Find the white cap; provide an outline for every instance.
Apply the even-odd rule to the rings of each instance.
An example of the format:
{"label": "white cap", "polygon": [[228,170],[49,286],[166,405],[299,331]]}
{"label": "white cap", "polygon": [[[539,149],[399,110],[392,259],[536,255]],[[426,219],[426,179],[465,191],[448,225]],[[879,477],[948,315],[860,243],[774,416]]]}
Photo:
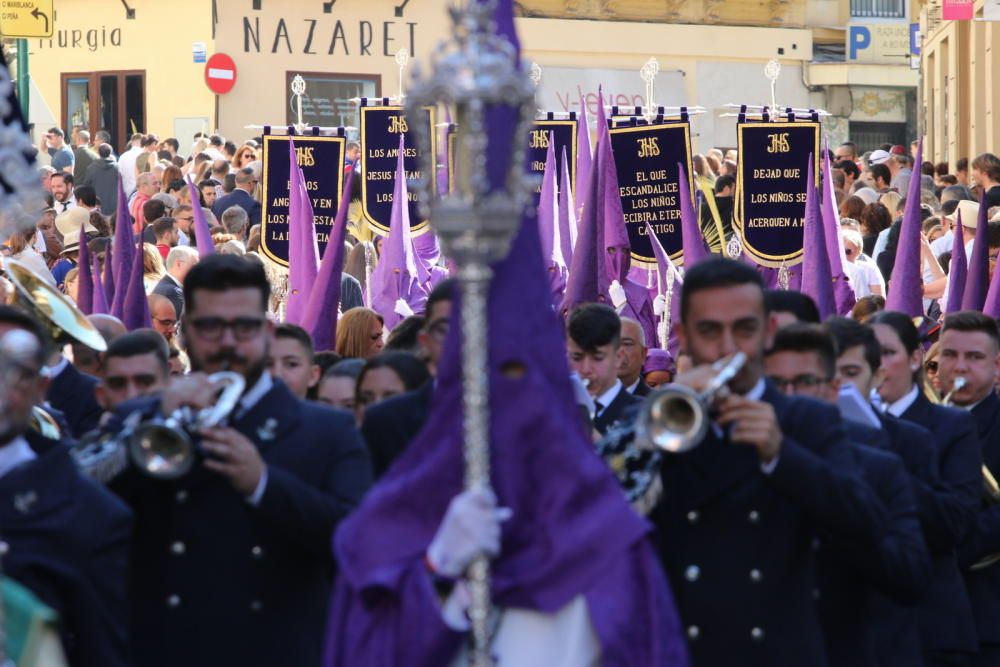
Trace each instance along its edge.
{"label": "white cap", "polygon": [[874,165],[878,164],[882,164],[886,162],[890,159],[890,155],[887,151],[881,150],[876,150],[870,155],[869,160],[869,164]]}

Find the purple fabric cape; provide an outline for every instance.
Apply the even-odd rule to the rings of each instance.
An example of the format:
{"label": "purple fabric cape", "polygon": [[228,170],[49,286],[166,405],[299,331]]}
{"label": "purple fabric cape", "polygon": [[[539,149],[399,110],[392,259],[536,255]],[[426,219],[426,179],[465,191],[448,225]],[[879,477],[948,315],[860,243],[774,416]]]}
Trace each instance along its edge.
{"label": "purple fabric cape", "polygon": [[995,270],[991,280],[982,313],[994,318],[1000,318],[1000,270]]}
{"label": "purple fabric cape", "polygon": [[311,334],[315,351],[335,350],[336,331],[341,294],[341,281],[344,259],[344,245],[347,227],[347,215],[350,205],[350,193],[354,176],[354,169],[345,174],[344,188],[336,216],[321,264],[315,285],[311,292],[303,317],[302,326]]}
{"label": "purple fabric cape", "polygon": [[964,231],[961,219],[961,211],[957,215],[957,222],[953,238],[952,253],[948,278],[948,297],[944,309],[945,314],[962,310],[962,303],[967,282],[968,264],[965,248]]}
{"label": "purple fabric cape", "polygon": [[849,314],[856,302],[856,297],[844,268],[846,258],[840,231],[839,218],[835,201],[831,168],[828,150],[823,151],[823,172],[822,223],[829,260],[829,264],[833,278],[837,313],[842,315]]}
{"label": "purple fabric cape", "polygon": [[804,231],[801,291],[812,298],[816,304],[822,320],[837,314],[837,307],[830,264],[830,258],[826,245],[826,239],[819,201],[819,195],[815,187],[812,155],[810,153],[807,181],[807,195]]}
{"label": "purple fabric cape", "polygon": [[[118,186],[118,198],[112,260],[113,283],[116,287],[111,305],[111,315],[123,320],[124,304],[135,251],[135,242],[133,238],[131,217],[128,211],[128,199],[124,192],[122,183],[119,177]],[[139,261],[142,264],[142,255],[140,250]]]}
{"label": "purple fabric cape", "polygon": [[95,289],[93,269],[90,259],[89,248],[85,231],[86,223],[80,228],[78,259],[78,285],[77,304],[83,314],[88,315],[93,314],[93,302]]}
{"label": "purple fabric cape", "polygon": [[192,205],[193,224],[197,251],[201,259],[215,253],[215,247],[212,241],[210,229],[200,203],[200,194],[192,179],[188,178],[188,185]]}
{"label": "purple fabric cape", "polygon": [[[908,205],[905,210],[901,226],[896,259],[890,280],[886,302],[886,310],[900,311],[914,318],[924,316],[923,299],[923,286],[921,256],[921,229],[920,206]],[[907,195],[907,202],[920,202],[920,178],[911,178]],[[922,164],[922,139],[915,158],[915,164]]]}
{"label": "purple fabric cape", "polygon": [[[968,270],[961,303],[961,310],[967,310],[982,311],[985,304],[987,292],[989,288],[988,207],[984,192],[981,197],[972,253],[968,263]],[[954,266],[954,258],[950,265]],[[958,225],[962,224],[959,218]]]}
{"label": "purple fabric cape", "polygon": [[385,326],[389,331],[404,318],[394,311],[398,299],[404,300],[416,314],[422,311],[427,295],[419,283],[418,268],[410,234],[410,223],[408,209],[408,194],[403,160],[404,138],[401,134],[389,232],[383,242],[383,250],[376,266],[370,277],[370,292],[373,309],[383,317]]}
{"label": "purple fabric cape", "polygon": [[[668,585],[648,538],[650,526],[625,503],[620,487],[594,449],[576,414],[560,324],[550,306],[535,219],[527,217],[507,259],[498,264],[488,300],[491,410],[492,480],[500,505],[513,509],[513,517],[503,525],[501,555],[493,564],[492,593],[497,606],[554,612],[579,595],[585,596],[594,630],[602,646],[602,664],[611,667],[687,665],[686,649]],[[339,527],[333,543],[341,573],[334,590],[324,663],[328,667],[446,666],[463,638],[443,625],[422,559],[451,499],[463,489],[461,339],[461,304],[455,311],[426,425],[360,505]],[[502,369],[512,363],[524,368],[523,377],[506,377]]]}
{"label": "purple fabric cape", "polygon": [[298,164],[293,138],[288,138],[290,169],[288,231],[289,265],[289,290],[286,299],[285,318],[287,322],[300,325],[312,290],[318,276],[319,255],[313,210],[301,168]]}

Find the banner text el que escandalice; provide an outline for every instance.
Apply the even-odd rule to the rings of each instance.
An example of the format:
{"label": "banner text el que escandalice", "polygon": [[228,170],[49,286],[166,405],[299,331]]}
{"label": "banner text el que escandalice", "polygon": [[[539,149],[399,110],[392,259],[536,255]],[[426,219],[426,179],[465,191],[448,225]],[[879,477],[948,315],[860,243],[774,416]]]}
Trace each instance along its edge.
{"label": "banner text el que escandalice", "polygon": [[615,120],[610,131],[624,219],[629,236],[632,259],[642,265],[655,266],[656,260],[647,231],[647,223],[652,227],[665,251],[674,260],[681,260],[683,246],[681,232],[678,164],[683,165],[688,174],[691,202],[694,207],[694,181],[691,176],[690,123],[680,120],[637,125]]}
{"label": "banner text el que escandalice", "polygon": [[[414,121],[405,117],[404,108],[397,106],[364,106],[364,99],[359,110],[361,153],[360,165],[362,214],[377,234],[384,235],[388,233],[391,219],[392,201],[395,184],[400,133],[405,136],[404,169],[409,180],[419,176],[423,165],[420,157],[416,139],[411,133],[410,123]],[[417,193],[411,189],[408,193],[409,199],[409,215],[411,232],[421,232],[427,228],[427,221],[421,218]],[[435,126],[435,109],[427,106],[417,122],[426,123],[431,142],[431,153],[437,155],[437,132]],[[437,183],[435,175],[431,183]]]}
{"label": "banner text el que escandalice", "polygon": [[[343,186],[346,139],[342,136],[292,136],[295,145],[297,156],[312,203],[318,243],[321,258],[339,206]],[[265,257],[284,267],[288,267],[288,228],[290,173],[287,135],[267,135],[263,137],[262,210],[261,248]]]}
{"label": "banner text el que escandalice", "polygon": [[734,228],[739,234],[746,254],[756,263],[773,268],[778,267],[784,262],[792,266],[801,260],[809,159],[811,153],[815,182],[819,183],[818,175],[820,140],[820,123],[811,121],[738,123],[737,129],[739,160],[734,206]]}

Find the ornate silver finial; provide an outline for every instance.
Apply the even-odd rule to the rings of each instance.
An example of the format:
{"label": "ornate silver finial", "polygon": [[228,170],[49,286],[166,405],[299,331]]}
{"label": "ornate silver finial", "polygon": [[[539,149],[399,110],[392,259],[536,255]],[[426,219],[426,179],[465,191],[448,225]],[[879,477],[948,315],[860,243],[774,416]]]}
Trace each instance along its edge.
{"label": "ornate silver finial", "polygon": [[741,241],[737,233],[734,230],[726,245],[726,252],[729,258],[734,259],[738,259],[742,256],[743,248]]}
{"label": "ornate silver finial", "polygon": [[532,63],[530,71],[529,77],[533,84],[536,88],[540,84],[542,77],[542,70],[541,66],[536,63]]}
{"label": "ornate silver finial", "polygon": [[655,79],[659,72],[660,68],[658,61],[655,57],[650,57],[640,70],[640,76],[645,83],[646,89],[646,111],[645,115],[647,120],[651,120],[655,115],[655,105],[653,97]]}
{"label": "ornate silver finial", "polygon": [[404,77],[404,73],[410,59],[408,50],[404,48],[397,51],[394,57],[395,62],[399,69],[398,92],[398,97],[402,100],[404,97],[404,89],[403,85]]}
{"label": "ornate silver finial", "polygon": [[789,267],[787,265],[785,260],[782,260],[781,264],[779,267],[777,275],[777,283],[780,289],[785,290],[789,289],[791,275]]}
{"label": "ornate silver finial", "polygon": [[296,75],[293,79],[291,85],[291,91],[296,100],[297,120],[296,127],[301,131],[304,126],[302,108],[302,98],[306,90],[306,84],[304,78],[300,75]]}
{"label": "ornate silver finial", "polygon": [[780,62],[775,58],[771,58],[765,66],[764,71],[764,75],[770,81],[771,99],[771,112],[773,118],[777,112],[776,93],[776,85],[781,73],[781,67]]}

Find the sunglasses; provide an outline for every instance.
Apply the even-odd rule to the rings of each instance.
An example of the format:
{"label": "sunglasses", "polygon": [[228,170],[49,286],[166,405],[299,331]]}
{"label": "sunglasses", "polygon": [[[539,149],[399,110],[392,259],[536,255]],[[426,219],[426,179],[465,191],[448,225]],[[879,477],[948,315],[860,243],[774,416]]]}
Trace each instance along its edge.
{"label": "sunglasses", "polygon": [[924,366],[926,371],[932,373],[937,373],[938,371],[939,365],[937,361],[927,361]]}

